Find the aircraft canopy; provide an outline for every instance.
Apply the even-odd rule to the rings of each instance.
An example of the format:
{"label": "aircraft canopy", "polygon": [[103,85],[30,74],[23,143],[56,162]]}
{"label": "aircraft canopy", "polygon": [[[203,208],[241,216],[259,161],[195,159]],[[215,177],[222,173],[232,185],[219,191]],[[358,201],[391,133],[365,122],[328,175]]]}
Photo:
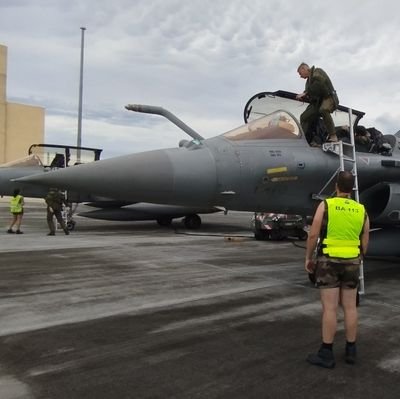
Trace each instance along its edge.
{"label": "aircraft canopy", "polygon": [[227,132],[222,136],[232,141],[251,140],[278,139],[298,139],[300,136],[300,129],[297,121],[291,114],[283,110],[278,110],[268,115],[254,120],[245,125]]}
{"label": "aircraft canopy", "polygon": [[28,151],[30,155],[34,155],[41,160],[42,166],[53,168],[62,168],[82,163],[86,163],[99,160],[102,150],[100,149],[84,147],[78,147],[65,145],[49,144],[32,144]]}
{"label": "aircraft canopy", "polygon": [[[266,115],[270,114],[278,109],[282,109],[289,112],[298,120],[300,120],[300,116],[305,110],[309,104],[307,101],[300,100],[296,100],[296,95],[297,94],[280,90],[275,92],[262,92],[255,95],[248,100],[244,109],[244,121],[247,123]],[[341,105],[339,105],[337,109],[331,114],[335,125],[337,127],[349,126],[349,108]],[[358,122],[366,113],[359,111],[351,109],[351,120],[354,128]]]}

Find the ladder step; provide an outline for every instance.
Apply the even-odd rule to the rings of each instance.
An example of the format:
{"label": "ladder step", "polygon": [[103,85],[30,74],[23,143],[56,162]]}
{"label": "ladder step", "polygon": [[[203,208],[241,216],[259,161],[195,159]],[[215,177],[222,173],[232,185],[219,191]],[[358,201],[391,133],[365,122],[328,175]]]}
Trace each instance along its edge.
{"label": "ladder step", "polygon": [[325,152],[329,152],[342,157],[343,160],[355,163],[357,161],[352,157],[347,155],[342,153],[342,155],[340,150],[341,144],[345,144],[348,146],[352,147],[352,145],[348,143],[332,142],[334,143],[324,143],[322,146],[322,150]]}
{"label": "ladder step", "polygon": [[[356,200],[358,200],[358,193],[359,185],[358,187],[357,165],[355,148],[354,143],[354,133],[351,129],[351,143],[341,141],[322,143],[322,150],[325,152],[334,154],[338,156],[340,160],[340,166],[336,173],[332,177],[325,185],[318,194],[311,194],[312,199],[317,200],[323,200],[332,196],[323,194],[326,189],[331,185],[334,177],[339,171],[339,170],[343,170],[345,161],[353,164],[352,170],[355,180],[353,189],[355,196]],[[350,157],[349,152],[352,152]]]}

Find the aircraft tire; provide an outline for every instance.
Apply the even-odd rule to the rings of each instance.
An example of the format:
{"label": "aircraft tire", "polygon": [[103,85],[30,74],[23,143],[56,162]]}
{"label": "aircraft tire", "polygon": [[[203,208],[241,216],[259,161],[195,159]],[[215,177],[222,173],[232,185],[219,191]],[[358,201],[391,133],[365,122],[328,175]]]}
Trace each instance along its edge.
{"label": "aircraft tire", "polygon": [[269,235],[266,231],[258,229],[254,231],[254,235],[255,239],[260,241],[261,240],[267,240],[269,239]]}
{"label": "aircraft tire", "polygon": [[275,241],[280,241],[284,239],[285,238],[280,231],[278,231],[272,230],[270,233],[270,240]]}
{"label": "aircraft tire", "polygon": [[184,224],[186,228],[191,229],[198,229],[201,225],[201,218],[196,214],[192,214],[194,215],[189,215],[184,218]]}
{"label": "aircraft tire", "polygon": [[172,218],[168,217],[161,217],[156,220],[159,226],[166,227],[170,226],[172,222]]}
{"label": "aircraft tire", "polygon": [[70,220],[72,221],[67,222],[66,226],[69,231],[73,231],[75,227],[76,223],[77,222]]}
{"label": "aircraft tire", "polygon": [[308,238],[308,233],[306,231],[302,230],[300,230],[298,234],[298,238],[303,241],[306,241]]}

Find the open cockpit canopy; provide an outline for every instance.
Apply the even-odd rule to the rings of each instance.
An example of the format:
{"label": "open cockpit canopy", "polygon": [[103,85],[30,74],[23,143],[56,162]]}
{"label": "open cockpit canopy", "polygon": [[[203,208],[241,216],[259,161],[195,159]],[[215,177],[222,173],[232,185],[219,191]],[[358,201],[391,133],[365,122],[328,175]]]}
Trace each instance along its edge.
{"label": "open cockpit canopy", "polygon": [[[275,92],[262,92],[255,95],[249,99],[244,108],[244,120],[246,124],[261,117],[272,113],[277,110],[285,110],[292,114],[299,122],[300,116],[306,109],[309,103],[302,100],[296,100],[296,95],[297,94],[280,90]],[[349,126],[349,108],[341,105],[339,105],[337,109],[332,113],[332,117],[337,128],[345,126]],[[355,110],[351,110],[351,122],[354,128],[358,123],[358,122],[366,113]]]}
{"label": "open cockpit canopy", "polygon": [[102,150],[94,148],[70,146],[68,145],[46,144],[32,144],[29,149],[28,152],[31,157],[33,155],[40,159],[43,166],[53,168],[62,168],[75,165],[77,164],[86,163],[99,160]]}
{"label": "open cockpit canopy", "polygon": [[[275,114],[280,115],[284,113],[289,116],[290,124],[294,126],[293,134],[300,138],[303,134],[300,124],[300,116],[306,109],[309,104],[307,101],[297,100],[295,93],[283,91],[277,91],[275,92],[262,92],[255,95],[249,99],[244,108],[244,121],[248,126],[248,131],[253,131],[255,126],[265,125],[267,119],[276,119]],[[373,127],[367,128],[359,125],[359,121],[366,113],[339,105],[335,111],[331,114],[335,125],[336,133],[337,137],[344,142],[351,143],[350,126],[353,126],[355,148],[357,152],[377,153],[383,155],[391,155],[394,149],[400,149],[400,144],[398,138],[393,135],[384,135],[378,130]],[[313,133],[311,137],[319,146],[326,141],[327,133],[324,127],[317,124],[313,129]],[[232,140],[239,139],[243,136],[232,131],[225,134],[224,136]],[[280,129],[281,134],[279,138],[287,138],[291,137]],[[268,138],[277,138],[273,134],[269,134]],[[246,125],[238,129],[246,130]],[[306,137],[307,141],[310,142],[310,137]]]}

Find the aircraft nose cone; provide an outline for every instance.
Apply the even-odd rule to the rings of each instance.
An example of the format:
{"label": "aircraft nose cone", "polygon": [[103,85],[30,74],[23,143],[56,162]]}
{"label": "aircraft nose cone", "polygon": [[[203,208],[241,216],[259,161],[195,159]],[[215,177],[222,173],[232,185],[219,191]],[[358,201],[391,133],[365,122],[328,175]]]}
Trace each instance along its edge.
{"label": "aircraft nose cone", "polygon": [[208,150],[190,151],[183,149],[169,149],[152,151],[93,162],[88,164],[74,166],[64,169],[28,177],[20,180],[43,185],[49,187],[54,186],[59,188],[104,196],[110,198],[135,202],[176,203],[195,203],[208,201],[215,189],[215,166],[214,161]]}

